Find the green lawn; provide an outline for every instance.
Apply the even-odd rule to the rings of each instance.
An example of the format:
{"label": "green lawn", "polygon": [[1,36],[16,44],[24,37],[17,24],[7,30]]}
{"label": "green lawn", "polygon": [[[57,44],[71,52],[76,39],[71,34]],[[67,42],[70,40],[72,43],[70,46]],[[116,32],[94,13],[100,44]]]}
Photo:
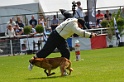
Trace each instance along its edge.
{"label": "green lawn", "polygon": [[[110,48],[91,50],[87,50],[81,51],[81,56],[82,60],[80,61],[75,61],[75,53],[71,51],[71,55],[72,67],[74,70],[70,76],[60,77],[60,72],[59,68],[58,68],[52,71],[56,72],[56,74],[50,77],[47,77],[43,71],[43,69],[36,67],[34,67],[32,71],[29,71],[27,68],[29,64],[28,60],[34,55],[29,55],[11,56],[1,56],[0,59],[0,82],[124,82],[124,47],[117,47],[115,48]],[[60,56],[60,54],[58,53],[53,53],[48,57],[53,57]]]}

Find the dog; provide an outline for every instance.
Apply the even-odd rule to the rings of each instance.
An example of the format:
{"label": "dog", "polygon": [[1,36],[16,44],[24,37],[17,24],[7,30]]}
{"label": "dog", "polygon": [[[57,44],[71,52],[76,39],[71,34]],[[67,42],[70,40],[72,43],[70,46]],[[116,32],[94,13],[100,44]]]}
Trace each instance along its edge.
{"label": "dog", "polygon": [[[54,73],[51,73],[51,70],[55,69],[60,66],[61,74],[61,76],[64,76],[64,72],[67,70],[65,69],[69,70],[69,74],[68,72],[69,76],[73,70],[71,67],[71,61],[66,58],[62,57],[48,58],[38,58],[34,57],[30,59],[29,62],[34,65],[38,67],[43,68],[45,73],[46,73],[47,76],[50,76],[56,73],[52,72]],[[48,70],[48,74],[47,72]]]}

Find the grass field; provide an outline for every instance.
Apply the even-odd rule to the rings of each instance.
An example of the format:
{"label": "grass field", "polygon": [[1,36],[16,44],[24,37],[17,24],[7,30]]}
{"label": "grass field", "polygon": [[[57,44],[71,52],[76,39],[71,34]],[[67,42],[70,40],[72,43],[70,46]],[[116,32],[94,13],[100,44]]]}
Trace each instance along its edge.
{"label": "grass field", "polygon": [[[117,47],[115,48],[98,49],[94,50],[87,50],[81,51],[81,56],[82,60],[80,61],[75,61],[75,56],[74,52],[71,52],[71,55],[72,67],[74,70],[70,76],[60,77],[60,72],[59,68],[58,68],[52,71],[56,72],[56,74],[52,76],[48,77],[47,77],[43,71],[43,69],[36,67],[34,67],[32,71],[29,71],[27,68],[29,64],[28,60],[34,55],[29,55],[11,56],[1,56],[0,59],[0,82],[124,82],[124,47]],[[60,54],[58,53],[53,53],[48,57],[53,57],[60,56]]]}

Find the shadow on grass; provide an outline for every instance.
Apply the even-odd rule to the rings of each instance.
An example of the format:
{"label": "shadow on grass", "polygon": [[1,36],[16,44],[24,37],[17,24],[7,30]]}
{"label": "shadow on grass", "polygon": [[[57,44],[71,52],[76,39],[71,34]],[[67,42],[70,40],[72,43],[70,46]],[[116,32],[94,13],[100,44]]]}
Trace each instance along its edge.
{"label": "shadow on grass", "polygon": [[[27,78],[27,80],[31,80],[40,79],[46,79],[59,78],[63,76],[52,76],[46,77],[48,76],[44,77],[34,78]],[[64,75],[64,77],[65,77],[65,76]]]}

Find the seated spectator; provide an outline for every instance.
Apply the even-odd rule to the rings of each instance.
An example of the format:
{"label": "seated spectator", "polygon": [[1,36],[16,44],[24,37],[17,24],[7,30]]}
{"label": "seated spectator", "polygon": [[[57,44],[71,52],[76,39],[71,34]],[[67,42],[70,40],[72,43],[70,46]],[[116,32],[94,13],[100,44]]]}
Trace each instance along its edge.
{"label": "seated spectator", "polygon": [[38,24],[42,25],[45,31],[46,31],[47,27],[46,24],[47,24],[43,15],[41,15],[38,21]]}
{"label": "seated spectator", "polygon": [[99,20],[103,20],[104,18],[104,14],[100,12],[102,11],[98,10],[98,13],[96,15],[96,19]]}
{"label": "seated spectator", "polygon": [[32,26],[31,33],[35,34],[36,33],[36,29]]}
{"label": "seated spectator", "polygon": [[[85,24],[88,29],[90,29],[88,16],[88,12],[85,12],[84,21],[85,19]],[[86,28],[85,27],[85,29],[86,29]]]}
{"label": "seated spectator", "polygon": [[15,28],[16,22],[11,18],[7,23],[7,25],[11,24],[13,28]]}
{"label": "seated spectator", "polygon": [[18,24],[20,28],[24,28],[24,25],[21,19],[19,18],[21,17],[17,17],[16,25],[17,24]]}
{"label": "seated spectator", "polygon": [[38,21],[38,24],[40,24],[44,27],[46,27],[46,23],[47,24],[43,15],[41,16],[40,17]]}
{"label": "seated spectator", "polygon": [[52,31],[59,25],[59,21],[56,17],[56,15],[54,15],[52,20],[51,21],[51,27]]}
{"label": "seated spectator", "polygon": [[31,17],[31,21],[30,19],[29,23],[34,29],[37,24],[37,21],[34,16],[33,14]]}
{"label": "seated spectator", "polygon": [[111,20],[111,18],[112,14],[108,12],[110,11],[108,10],[106,10],[106,14],[105,12],[104,16],[106,20]]}
{"label": "seated spectator", "polygon": [[17,36],[16,35],[14,29],[10,23],[9,25],[8,23],[7,28],[5,32],[5,35],[11,37]]}
{"label": "seated spectator", "polygon": [[98,10],[98,13],[96,15],[96,23],[97,27],[101,27],[100,23],[104,18],[104,14],[100,12],[102,11]]}
{"label": "seated spectator", "polygon": [[15,26],[15,34],[18,35],[22,35],[23,33],[23,28],[20,28],[18,24]]}

